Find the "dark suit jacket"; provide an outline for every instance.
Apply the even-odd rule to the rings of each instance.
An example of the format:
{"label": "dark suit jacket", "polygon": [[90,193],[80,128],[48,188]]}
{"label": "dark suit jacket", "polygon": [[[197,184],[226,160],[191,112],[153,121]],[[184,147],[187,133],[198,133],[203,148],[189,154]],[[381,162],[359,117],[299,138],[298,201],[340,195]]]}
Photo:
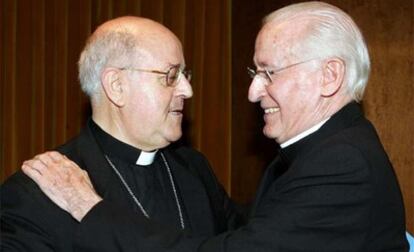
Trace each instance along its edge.
{"label": "dark suit jacket", "polygon": [[[1,187],[1,245],[2,251],[78,251],[72,247],[78,234],[77,230],[79,225],[70,215],[57,207],[47,198],[43,194],[35,183],[20,171],[8,179]],[[217,182],[206,159],[199,153],[194,150],[183,147],[170,147],[163,150],[163,151],[171,167],[175,182],[186,214],[190,223],[186,223],[189,232],[199,235],[210,236],[227,230],[229,224],[228,219],[235,221],[230,202],[222,188]],[[88,172],[96,190],[104,199],[106,203],[117,205],[119,209],[115,215],[135,215],[141,212],[133,210],[136,206],[116,176],[108,165],[89,128],[86,128],[77,138],[58,148],[59,151],[67,156]],[[105,240],[91,240],[90,243],[99,243],[104,246]],[[100,231],[92,229],[88,232],[96,232]],[[124,211],[128,208],[132,211]]]}
{"label": "dark suit jacket", "polygon": [[[245,226],[234,231],[229,231],[214,237],[205,238],[189,237],[177,231],[173,234],[168,230],[163,232],[153,231],[153,223],[143,223],[138,215],[133,219],[126,219],[121,216],[109,218],[115,212],[104,200],[92,209],[81,223],[82,239],[78,240],[81,248],[100,251],[250,251],[408,251],[405,235],[405,220],[402,196],[392,167],[373,126],[363,116],[358,104],[350,103],[333,116],[317,131],[294,144],[280,151],[280,155],[268,168],[260,186],[250,219]],[[105,244],[105,247],[94,244],[88,244],[89,240],[112,240],[114,244]],[[124,235],[129,225],[136,226],[141,224],[141,229],[137,228],[134,234]],[[101,230],[97,233],[88,232],[90,229]]]}

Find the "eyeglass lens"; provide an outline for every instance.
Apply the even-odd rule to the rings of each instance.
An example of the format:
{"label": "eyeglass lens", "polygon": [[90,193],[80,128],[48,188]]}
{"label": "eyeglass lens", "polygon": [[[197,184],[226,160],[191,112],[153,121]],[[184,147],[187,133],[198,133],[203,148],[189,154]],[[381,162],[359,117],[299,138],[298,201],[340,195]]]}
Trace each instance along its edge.
{"label": "eyeglass lens", "polygon": [[191,81],[191,74],[185,70],[181,70],[179,66],[175,66],[171,68],[168,70],[166,78],[167,78],[167,85],[170,86],[175,86],[179,80],[180,74],[183,74],[185,78],[189,81]]}

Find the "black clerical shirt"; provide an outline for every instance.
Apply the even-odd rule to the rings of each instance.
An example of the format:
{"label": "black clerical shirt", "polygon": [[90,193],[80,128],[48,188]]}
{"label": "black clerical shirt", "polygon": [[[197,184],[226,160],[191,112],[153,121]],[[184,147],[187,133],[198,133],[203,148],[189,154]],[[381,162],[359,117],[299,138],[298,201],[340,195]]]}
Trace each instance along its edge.
{"label": "black clerical shirt", "polygon": [[[153,162],[148,165],[140,165],[136,164],[138,159],[141,155],[142,151],[132,146],[122,142],[113,137],[100,128],[93,120],[89,120],[88,125],[97,141],[103,152],[110,160],[122,176],[151,219],[168,225],[169,226],[181,228],[179,212],[173,189],[167,168],[160,154],[161,150],[157,152]],[[184,220],[184,224],[188,223],[187,219],[177,186],[175,186]],[[123,184],[125,191],[131,201],[131,205],[140,215],[141,211]],[[174,168],[170,166],[172,176],[174,176]]]}

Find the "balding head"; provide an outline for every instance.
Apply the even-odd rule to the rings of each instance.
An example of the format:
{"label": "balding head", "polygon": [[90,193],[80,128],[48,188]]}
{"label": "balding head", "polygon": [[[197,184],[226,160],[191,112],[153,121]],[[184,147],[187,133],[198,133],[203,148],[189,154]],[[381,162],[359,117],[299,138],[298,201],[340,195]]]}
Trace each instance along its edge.
{"label": "balding head", "polygon": [[99,99],[100,92],[101,74],[105,67],[117,67],[121,68],[135,65],[149,57],[157,57],[158,54],[162,53],[160,49],[166,46],[173,47],[180,47],[181,51],[181,45],[178,39],[172,32],[162,25],[149,19],[138,17],[126,16],[110,20],[100,25],[90,37],[84,49],[81,54],[79,62],[79,77],[81,84],[82,90],[90,97],[93,103]]}
{"label": "balding head", "polygon": [[126,16],[124,17],[120,17],[106,22],[99,26],[91,36],[90,41],[106,35],[108,33],[127,33],[136,37],[136,38],[140,43],[139,47],[146,49],[146,45],[150,45],[147,43],[153,43],[160,40],[168,40],[172,39],[178,41],[175,35],[168,29],[164,26],[152,20],[140,17],[130,16]]}

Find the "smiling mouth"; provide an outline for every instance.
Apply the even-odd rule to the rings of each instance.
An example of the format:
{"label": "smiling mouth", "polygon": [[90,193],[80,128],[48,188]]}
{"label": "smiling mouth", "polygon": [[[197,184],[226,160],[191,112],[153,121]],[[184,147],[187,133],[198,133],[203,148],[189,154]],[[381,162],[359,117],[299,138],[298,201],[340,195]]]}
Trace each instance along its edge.
{"label": "smiling mouth", "polygon": [[174,115],[182,115],[182,110],[180,109],[175,109],[177,110],[172,110],[168,112]]}
{"label": "smiling mouth", "polygon": [[268,108],[264,110],[265,114],[270,114],[274,113],[279,112],[280,108],[278,107],[274,107],[272,108]]}

